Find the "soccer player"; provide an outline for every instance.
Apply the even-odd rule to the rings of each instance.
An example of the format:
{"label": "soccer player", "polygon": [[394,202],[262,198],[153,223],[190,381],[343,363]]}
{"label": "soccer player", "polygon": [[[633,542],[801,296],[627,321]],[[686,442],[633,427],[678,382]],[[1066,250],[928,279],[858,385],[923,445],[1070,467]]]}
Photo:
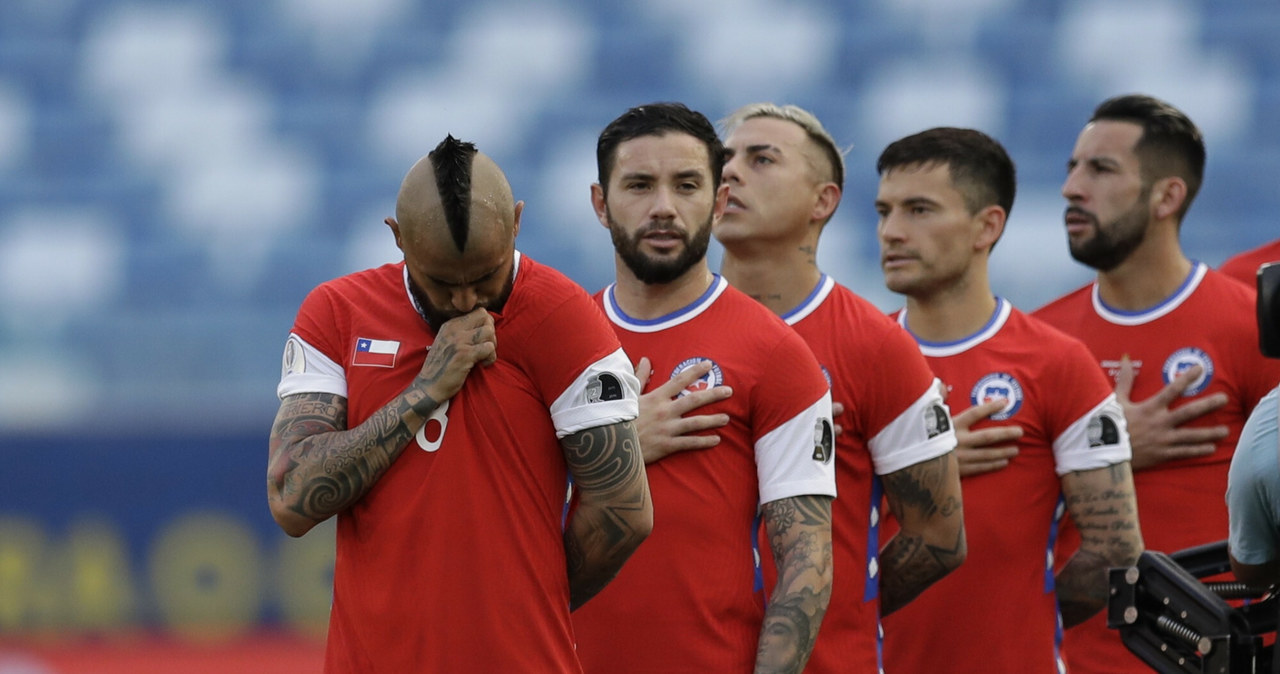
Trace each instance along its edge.
{"label": "soccer player", "polygon": [[[990,252],[1005,228],[1015,195],[1015,166],[1000,143],[972,129],[935,128],[891,142],[876,161],[880,180],[876,202],[882,270],[888,289],[906,296],[906,305],[895,317],[915,338],[931,367],[947,386],[950,408],[957,411],[958,458],[962,467],[990,442],[981,434],[1012,426],[1021,430],[995,442],[1016,442],[1016,451],[1003,467],[969,465],[963,484],[969,557],[964,565],[885,621],[885,670],[892,672],[970,671],[993,672],[1063,671],[1058,645],[1059,621],[1067,628],[1104,609],[1108,595],[1107,567],[1133,565],[1143,548],[1129,463],[1130,449],[1122,411],[1109,383],[1082,343],[1023,313],[991,291],[988,272]],[[1064,509],[1086,535],[1055,577],[1052,545]],[[974,409],[998,400],[996,411]]]}
{"label": "soccer player", "polygon": [[1280,261],[1280,238],[1253,249],[1240,253],[1226,260],[1218,269],[1221,273],[1244,282],[1251,288],[1256,288],[1256,277],[1258,268],[1265,263]]}
{"label": "soccer player", "polygon": [[[729,191],[720,183],[724,148],[706,117],[674,102],[632,107],[602,131],[597,146],[599,182],[591,187],[591,200],[600,222],[613,236],[617,280],[597,295],[629,356],[652,363],[648,387],[656,389],[701,364],[703,375],[682,390],[692,392],[728,385],[733,394],[703,409],[730,417],[713,448],[673,453],[647,466],[655,507],[655,531],[610,586],[573,616],[584,670],[591,673],[690,672],[800,671],[809,655],[830,597],[832,579],[831,502],[835,488],[830,392],[819,365],[801,338],[777,317],[710,271],[705,258],[713,221],[722,214]],[[780,578],[766,602],[759,580],[757,518],[761,516]]]}
{"label": "soccer player", "polygon": [[[759,103],[741,107],[723,123],[729,155],[723,174],[730,193],[725,213],[712,230],[725,249],[721,273],[731,285],[753,297],[793,327],[810,346],[831,383],[833,401],[843,408],[834,421],[843,430],[836,438],[836,476],[840,497],[833,502],[834,561],[840,571],[807,672],[875,672],[880,670],[879,613],[896,610],[960,564],[966,553],[959,476],[954,455],[955,435],[935,378],[910,336],[874,306],[824,274],[815,263],[820,234],[842,199],[844,159],[829,133],[811,113],[798,107]],[[882,500],[885,496],[902,528],[878,555]],[[765,558],[766,580],[771,581],[772,569]]]}
{"label": "soccer player", "polygon": [[[607,584],[652,526],[652,509],[633,423],[638,407],[638,383],[616,337],[585,291],[554,270],[520,254],[514,247],[522,210],[499,167],[472,145],[448,137],[409,171],[400,188],[395,217],[386,220],[405,260],[325,282],[305,298],[286,344],[278,393],[282,402],[271,432],[267,491],[271,512],[284,531],[298,537],[328,517],[338,516],[334,592],[326,654],[326,672],[421,672],[504,671],[579,672],[569,614]],[[568,477],[572,476],[580,501],[571,520],[562,523]]]}
{"label": "soccer player", "polygon": [[[1134,478],[1148,548],[1170,552],[1223,539],[1229,527],[1224,499],[1231,456],[1248,413],[1280,378],[1280,363],[1265,360],[1259,352],[1253,290],[1185,256],[1179,241],[1180,225],[1201,184],[1206,150],[1199,131],[1185,114],[1163,101],[1145,95],[1123,95],[1102,102],[1079,134],[1069,159],[1064,185],[1066,234],[1072,258],[1097,270],[1096,281],[1043,307],[1034,315],[1084,341],[1100,368],[1116,378],[1116,394],[1124,408],[1132,443]],[[1107,629],[1102,615],[1066,633],[1065,646],[1072,672],[1145,672],[1150,670],[1124,648],[1116,631]],[[1069,544],[1077,532],[1064,530],[1060,543]]]}

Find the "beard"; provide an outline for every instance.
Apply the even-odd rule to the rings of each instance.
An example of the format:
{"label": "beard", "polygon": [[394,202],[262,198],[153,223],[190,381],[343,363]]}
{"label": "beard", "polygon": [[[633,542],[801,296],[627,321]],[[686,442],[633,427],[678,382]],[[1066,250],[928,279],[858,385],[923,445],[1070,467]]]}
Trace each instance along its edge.
{"label": "beard", "polygon": [[684,246],[674,257],[655,257],[640,251],[640,244],[643,236],[654,231],[669,231],[668,227],[662,222],[652,221],[630,237],[606,209],[607,221],[615,250],[637,279],[647,285],[660,285],[674,281],[704,258],[708,250],[714,216],[709,214],[702,226],[691,232],[685,232],[680,236]]}
{"label": "beard", "polygon": [[1148,229],[1149,209],[1146,205],[1149,191],[1145,189],[1133,207],[1105,226],[1101,225],[1096,216],[1075,206],[1068,207],[1067,213],[1090,218],[1095,233],[1092,238],[1077,243],[1069,242],[1071,256],[1077,261],[1099,271],[1106,272],[1113,270],[1126,260],[1143,242]]}
{"label": "beard", "polygon": [[[419,314],[435,333],[439,332],[444,323],[463,314],[452,307],[448,308],[440,308],[433,304],[428,296],[416,283],[410,275],[409,280],[409,290],[415,300]],[[490,311],[501,312],[512,291],[514,283],[514,266],[500,294],[492,300],[478,305]]]}

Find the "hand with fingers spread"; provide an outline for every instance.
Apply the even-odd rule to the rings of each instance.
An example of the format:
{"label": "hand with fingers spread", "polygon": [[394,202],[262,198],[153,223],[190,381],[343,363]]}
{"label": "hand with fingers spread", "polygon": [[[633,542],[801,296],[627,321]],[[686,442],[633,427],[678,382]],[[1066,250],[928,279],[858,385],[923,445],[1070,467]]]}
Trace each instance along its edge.
{"label": "hand with fingers spread", "polygon": [[[720,435],[694,435],[699,432],[724,426],[729,422],[729,415],[724,413],[684,416],[709,404],[728,398],[732,393],[732,388],[722,385],[678,395],[711,370],[712,362],[706,361],[690,367],[652,391],[640,396],[639,415],[635,422],[645,463],[653,463],[672,453],[713,447],[720,442]],[[636,367],[636,374],[642,391],[652,374],[652,365],[647,357],[642,357]]]}
{"label": "hand with fingers spread", "polygon": [[1216,451],[1216,442],[1228,436],[1228,428],[1224,425],[1205,427],[1183,427],[1189,422],[1225,406],[1228,401],[1227,394],[1220,392],[1189,402],[1174,409],[1169,408],[1203,373],[1202,367],[1198,365],[1188,368],[1158,392],[1144,401],[1136,402],[1130,400],[1135,374],[1130,360],[1126,354],[1121,360],[1120,369],[1116,379],[1116,396],[1124,411],[1132,449],[1131,467],[1136,471],[1149,468],[1171,460],[1206,456]]}
{"label": "hand with fingers spread", "polygon": [[418,376],[418,383],[423,384],[423,391],[438,403],[450,398],[460,390],[473,367],[477,364],[488,366],[496,362],[496,334],[492,315],[483,308],[476,308],[470,312],[443,322]]}
{"label": "hand with fingers spread", "polygon": [[1000,411],[1008,403],[1002,397],[969,408],[952,417],[957,440],[956,455],[959,467],[959,476],[966,477],[1002,469],[1008,466],[1010,460],[1018,453],[1017,441],[1023,433],[1021,426],[997,426],[976,430],[970,430],[974,424]]}

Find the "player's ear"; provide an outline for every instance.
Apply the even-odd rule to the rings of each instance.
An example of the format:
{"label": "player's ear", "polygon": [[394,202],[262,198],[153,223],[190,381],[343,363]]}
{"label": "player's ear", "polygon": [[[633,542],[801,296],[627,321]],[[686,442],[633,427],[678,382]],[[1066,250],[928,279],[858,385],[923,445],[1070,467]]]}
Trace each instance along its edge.
{"label": "player's ear", "polygon": [[840,202],[841,196],[840,188],[833,182],[827,182],[820,185],[810,219],[816,222],[826,222],[832,215]]}
{"label": "player's ear", "polygon": [[713,218],[718,221],[722,216],[727,206],[727,202],[729,195],[730,188],[727,182],[721,182],[716,192],[713,207]]}
{"label": "player's ear", "polygon": [[1169,176],[1154,182],[1152,186],[1150,208],[1153,215],[1159,219],[1174,217],[1181,208],[1186,199],[1187,191],[1186,181],[1177,176]]}
{"label": "player's ear", "polygon": [[994,204],[986,207],[979,212],[978,217],[980,228],[975,243],[975,249],[990,251],[1001,236],[1005,227],[1007,215],[1003,208]]}
{"label": "player's ear", "polygon": [[512,237],[515,238],[518,234],[520,228],[522,211],[523,211],[524,203],[521,199],[521,201],[517,201],[514,207],[513,228]]}
{"label": "player's ear", "polygon": [[399,224],[393,217],[387,217],[384,221],[388,226],[394,235],[396,246],[403,252],[404,248],[402,244],[402,239]]}
{"label": "player's ear", "polygon": [[592,205],[594,210],[601,225],[607,229],[609,227],[607,207],[604,190],[599,183],[593,183],[590,188]]}

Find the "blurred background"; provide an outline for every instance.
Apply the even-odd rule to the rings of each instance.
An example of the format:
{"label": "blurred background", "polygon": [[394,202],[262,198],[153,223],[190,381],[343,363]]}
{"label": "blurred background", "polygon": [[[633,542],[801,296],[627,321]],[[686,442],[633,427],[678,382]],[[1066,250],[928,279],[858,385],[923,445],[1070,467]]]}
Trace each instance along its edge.
{"label": "blurred background", "polygon": [[1181,107],[1201,126],[1209,149],[1205,184],[1182,229],[1187,252],[1213,265],[1280,233],[1280,4],[1245,0],[802,0],[600,1],[578,0],[3,0],[0,4],[0,674],[95,671],[318,671],[332,560],[331,527],[292,541],[276,531],[265,506],[264,469],[282,348],[298,304],[312,286],[333,277],[400,258],[385,224],[405,170],[447,133],[475,142],[504,167],[518,197],[528,202],[518,247],[595,291],[613,278],[612,251],[589,206],[596,134],[632,104],[677,99],[717,120],[748,101],[795,103],[814,111],[849,152],[845,199],[824,237],[818,259],[827,272],[888,311],[900,303],[881,286],[874,232],[875,157],[888,141],[935,125],[974,126],[1002,140],[1019,166],[1019,196],[992,265],[996,291],[1028,311],[1090,279],[1066,254],[1059,189],[1074,138],[1098,101],[1119,93],[1148,92]]}

